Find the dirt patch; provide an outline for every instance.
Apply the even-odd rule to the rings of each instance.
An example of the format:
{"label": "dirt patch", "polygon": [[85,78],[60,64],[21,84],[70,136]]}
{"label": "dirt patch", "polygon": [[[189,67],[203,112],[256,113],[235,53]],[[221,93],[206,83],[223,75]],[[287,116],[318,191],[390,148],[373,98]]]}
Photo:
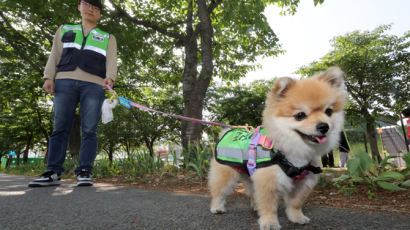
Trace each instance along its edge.
{"label": "dirt patch", "polygon": [[307,201],[307,205],[312,205],[326,207],[331,207],[353,209],[366,212],[374,212],[393,213],[410,215],[410,191],[391,192],[386,190],[380,189],[375,190],[365,185],[356,185],[353,191],[347,193],[337,188],[329,186],[325,189],[316,188]]}
{"label": "dirt patch", "polygon": [[[312,193],[306,201],[306,205],[352,209],[365,212],[373,212],[392,213],[409,215],[410,211],[410,190],[395,192],[391,192],[378,187],[374,188],[364,184],[336,186],[328,182],[333,178],[337,177],[344,173],[343,170],[330,170],[322,174],[322,178]],[[119,177],[111,178],[97,179],[96,182],[111,183],[119,185],[124,185],[131,186],[143,189],[160,190],[188,194],[195,194],[209,196],[209,192],[206,180],[197,178],[194,174],[188,175],[180,174],[178,175],[158,177],[154,175],[150,175],[131,182],[129,178],[123,178]],[[245,190],[240,182],[231,195],[234,198],[247,198]]]}

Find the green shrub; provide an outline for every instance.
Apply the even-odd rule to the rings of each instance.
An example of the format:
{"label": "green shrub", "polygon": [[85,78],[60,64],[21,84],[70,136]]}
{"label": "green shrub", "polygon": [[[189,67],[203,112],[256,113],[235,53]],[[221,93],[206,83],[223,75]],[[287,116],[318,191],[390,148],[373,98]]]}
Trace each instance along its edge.
{"label": "green shrub", "polygon": [[[94,162],[93,171],[93,177],[98,178],[103,178],[120,176],[123,179],[129,182],[134,181],[138,178],[143,178],[147,176],[163,178],[166,174],[171,176],[181,172],[188,175],[193,178],[197,176],[202,179],[205,178],[208,172],[209,164],[209,160],[213,155],[214,146],[207,146],[203,144],[201,145],[192,146],[191,151],[182,151],[182,158],[177,158],[176,153],[174,152],[169,153],[173,156],[173,162],[164,162],[160,159],[156,157],[152,157],[148,151],[143,151],[132,154],[128,158],[124,159],[115,160],[111,163],[108,159],[99,159]],[[35,162],[6,169],[1,169],[2,172],[12,174],[39,175],[44,172],[46,167],[42,161]],[[66,159],[63,166],[65,170],[63,173],[63,177],[74,177],[75,168],[79,166],[77,160]]]}
{"label": "green shrub", "polygon": [[17,166],[1,169],[2,172],[11,174],[26,175],[38,175],[42,174],[45,170],[45,164],[41,161],[36,161],[34,162],[25,164],[21,164]]}
{"label": "green shrub", "polygon": [[410,153],[407,153],[403,158],[406,163],[406,168],[398,172],[397,166],[387,161],[395,157],[389,156],[384,158],[381,162],[373,161],[366,152],[361,151],[356,154],[351,158],[347,162],[348,174],[331,180],[337,184],[347,181],[351,181],[355,183],[367,183],[373,186],[378,186],[384,189],[391,191],[398,191],[407,190],[402,186],[410,186],[410,180],[404,181],[409,174],[410,162]]}
{"label": "green shrub", "polygon": [[211,146],[201,145],[197,145],[193,147],[189,147],[190,151],[184,151],[182,152],[183,158],[183,162],[184,166],[188,169],[191,168],[195,170],[200,178],[203,179],[206,175],[208,172],[209,167],[210,159],[213,155],[213,152],[214,148],[211,144]]}
{"label": "green shrub", "polygon": [[119,172],[118,168],[118,164],[115,162],[114,161],[112,165],[108,159],[98,159],[100,160],[96,160],[93,169],[93,176],[96,178],[101,178],[114,176],[118,174]]}

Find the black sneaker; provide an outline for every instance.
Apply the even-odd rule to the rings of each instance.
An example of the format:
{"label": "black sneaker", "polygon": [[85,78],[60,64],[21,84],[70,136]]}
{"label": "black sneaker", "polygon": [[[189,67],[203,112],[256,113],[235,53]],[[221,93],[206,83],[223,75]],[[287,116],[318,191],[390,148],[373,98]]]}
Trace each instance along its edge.
{"label": "black sneaker", "polygon": [[93,184],[93,180],[92,176],[90,172],[86,170],[81,170],[77,175],[77,186],[92,186]]}
{"label": "black sneaker", "polygon": [[60,185],[61,184],[60,179],[61,179],[59,175],[53,171],[47,171],[41,175],[40,178],[34,180],[30,182],[28,186],[31,187],[43,187]]}

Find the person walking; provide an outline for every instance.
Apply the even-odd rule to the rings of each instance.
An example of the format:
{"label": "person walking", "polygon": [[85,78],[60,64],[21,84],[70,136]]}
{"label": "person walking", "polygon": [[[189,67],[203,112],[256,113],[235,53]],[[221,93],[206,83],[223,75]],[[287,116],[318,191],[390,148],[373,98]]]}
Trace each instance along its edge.
{"label": "person walking", "polygon": [[407,123],[406,121],[407,127],[407,144],[410,145],[410,108],[407,108],[403,110],[402,113],[405,119],[406,117],[407,119]]}
{"label": "person walking", "polygon": [[333,168],[335,167],[334,162],[333,150],[330,150],[329,152],[321,157],[321,161],[322,161],[323,168],[330,167],[328,168]]}
{"label": "person walking", "polygon": [[77,7],[81,15],[81,24],[66,24],[59,27],[54,37],[51,53],[45,68],[43,89],[49,94],[54,95],[54,130],[50,138],[48,151],[48,161],[45,172],[38,178],[29,183],[29,187],[38,187],[56,185],[60,185],[60,175],[64,171],[63,166],[66,154],[67,146],[77,106],[80,104],[81,134],[81,144],[79,156],[79,165],[75,170],[78,186],[93,186],[92,171],[92,166],[96,156],[97,148],[97,126],[101,116],[101,109],[105,96],[105,85],[113,86],[117,73],[117,46],[115,36],[98,28],[97,24],[102,16],[103,6],[100,0],[80,0]]}
{"label": "person walking", "polygon": [[340,142],[339,146],[340,158],[340,167],[345,168],[346,166],[347,161],[349,157],[350,148],[346,137],[344,132],[342,131],[340,134]]}

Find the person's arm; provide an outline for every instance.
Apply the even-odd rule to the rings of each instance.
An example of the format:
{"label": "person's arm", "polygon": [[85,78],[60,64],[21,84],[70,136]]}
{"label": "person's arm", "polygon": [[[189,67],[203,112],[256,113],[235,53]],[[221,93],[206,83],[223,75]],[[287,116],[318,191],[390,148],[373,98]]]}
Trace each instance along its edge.
{"label": "person's arm", "polygon": [[111,87],[113,87],[114,82],[117,76],[117,45],[116,40],[114,35],[110,34],[110,38],[108,44],[106,59],[106,77],[104,80],[104,86],[108,84]]}
{"label": "person's arm", "polygon": [[61,34],[61,30],[62,26],[60,26],[55,35],[53,39],[52,49],[49,58],[45,67],[43,78],[45,81],[43,85],[43,89],[48,93],[50,94],[54,94],[54,79],[56,75],[56,68],[61,58],[62,49]]}
{"label": "person's arm", "polygon": [[54,36],[53,41],[51,52],[46,65],[45,67],[43,79],[50,79],[54,80],[56,73],[57,64],[60,62],[62,51],[61,32],[62,26],[60,26]]}

